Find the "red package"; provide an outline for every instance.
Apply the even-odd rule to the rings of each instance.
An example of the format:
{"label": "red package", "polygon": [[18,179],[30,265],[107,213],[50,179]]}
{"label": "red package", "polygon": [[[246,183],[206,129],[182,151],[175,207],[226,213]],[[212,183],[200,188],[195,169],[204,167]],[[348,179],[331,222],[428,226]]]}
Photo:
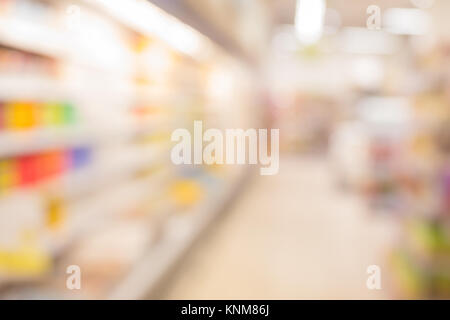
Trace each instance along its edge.
{"label": "red package", "polygon": [[19,158],[17,162],[19,179],[19,186],[25,186],[35,184],[39,179],[40,170],[39,169],[39,157],[34,155],[29,156],[24,156]]}

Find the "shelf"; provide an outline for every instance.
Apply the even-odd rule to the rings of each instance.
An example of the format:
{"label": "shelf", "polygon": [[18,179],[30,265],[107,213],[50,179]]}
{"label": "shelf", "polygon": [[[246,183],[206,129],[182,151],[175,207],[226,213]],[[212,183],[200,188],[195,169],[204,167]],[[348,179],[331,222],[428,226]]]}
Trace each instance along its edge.
{"label": "shelf", "polygon": [[0,203],[12,201],[11,199],[20,198],[16,195],[25,194],[40,193],[44,190],[57,196],[69,199],[78,197],[91,191],[100,188],[119,182],[131,176],[140,170],[145,169],[163,162],[168,155],[169,149],[168,145],[157,145],[153,147],[143,147],[137,148],[133,155],[131,151],[126,159],[119,159],[115,158],[107,163],[98,160],[87,167],[40,183],[31,188],[19,188],[10,192],[0,196]]}
{"label": "shelf", "polygon": [[188,212],[172,217],[167,221],[162,238],[150,248],[148,252],[132,269],[110,294],[107,299],[142,299],[147,297],[156,287],[165,275],[194,243],[196,239],[200,236],[203,230],[209,225],[232,199],[243,182],[243,178],[245,173],[243,169],[235,180],[230,181],[220,188],[221,192],[216,191],[212,194],[208,195],[208,199],[197,207]]}
{"label": "shelf", "polygon": [[47,187],[63,194],[69,197],[75,197],[93,190],[99,188],[115,183],[126,178],[140,170],[148,168],[162,162],[169,157],[169,148],[167,145],[157,146],[150,148],[144,146],[145,152],[137,150],[134,155],[130,154],[128,158],[123,161],[117,161],[107,165],[103,162],[99,162],[87,169],[76,174],[66,176],[61,178],[61,180],[53,182],[53,187]]}
{"label": "shelf", "polygon": [[20,155],[36,153],[41,151],[64,148],[82,145],[91,145],[113,141],[117,142],[129,140],[137,135],[150,134],[159,130],[163,130],[167,127],[161,125],[160,121],[145,121],[140,123],[130,123],[117,126],[107,126],[105,125],[96,127],[83,125],[77,125],[61,128],[41,128],[24,131],[8,131],[0,132],[0,158],[6,158]]}
{"label": "shelf", "polygon": [[170,181],[171,177],[170,171],[166,170],[162,170],[161,172],[157,172],[153,175],[129,181],[120,185],[112,184],[100,193],[86,200],[70,206],[68,210],[69,227],[67,239],[52,247],[52,251],[54,255],[62,254],[69,246],[77,241],[81,237],[95,231],[100,231],[113,222],[128,209],[136,208],[136,205],[161,195],[162,187]]}
{"label": "shelf", "polygon": [[37,129],[30,131],[16,131],[0,132],[0,158],[12,157],[25,154],[29,154],[45,150],[57,149],[65,147],[74,146],[92,141],[92,130],[78,126],[79,127],[61,128]]}
{"label": "shelf", "polygon": [[67,40],[58,32],[52,29],[30,21],[26,21],[21,19],[12,18],[2,15],[4,16],[0,16],[0,43],[1,43],[7,46],[16,48],[52,58],[63,59],[67,58],[65,49],[68,45]]}
{"label": "shelf", "polygon": [[19,74],[9,74],[0,74],[0,100],[4,101],[21,99],[36,100],[41,100],[45,101],[52,100],[62,100],[66,99],[66,94],[61,82],[46,76],[34,75],[34,76]]}
{"label": "shelf", "polygon": [[64,31],[37,23],[19,18],[15,18],[3,15],[0,15],[0,44],[50,58],[68,62],[69,61],[75,64],[87,67],[91,69],[109,73],[109,74],[132,79],[132,70],[120,67],[127,64],[106,65],[99,59],[97,53],[97,59],[88,59],[91,52],[90,48],[80,45],[70,32]]}

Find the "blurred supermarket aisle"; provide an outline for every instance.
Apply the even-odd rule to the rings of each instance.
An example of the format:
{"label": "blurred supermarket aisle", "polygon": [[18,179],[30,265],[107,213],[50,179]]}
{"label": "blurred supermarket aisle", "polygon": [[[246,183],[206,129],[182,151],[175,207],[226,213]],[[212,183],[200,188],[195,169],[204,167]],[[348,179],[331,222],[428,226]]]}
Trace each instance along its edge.
{"label": "blurred supermarket aisle", "polygon": [[370,214],[362,201],[353,194],[337,189],[329,172],[328,164],[324,158],[291,156],[285,156],[281,161],[279,175],[255,178],[252,185],[231,210],[206,236],[183,264],[163,298],[174,299],[300,299],[318,298],[331,299],[368,299],[389,298],[388,290],[371,291],[366,288],[366,267],[375,263],[383,269],[388,245],[396,235],[393,217]]}
{"label": "blurred supermarket aisle", "polygon": [[[450,68],[450,1],[372,0],[245,0],[0,0],[0,299],[48,299],[139,299],[147,297],[196,298],[450,298]],[[264,145],[252,129],[279,129],[279,139],[270,138],[271,157],[281,153],[280,173],[274,176],[255,176],[236,202],[233,196],[251,173],[247,166],[231,165],[236,161],[264,163]],[[369,291],[366,287],[367,267],[375,264],[382,268],[382,291]],[[224,207],[232,208],[209,228]],[[157,290],[164,278],[171,279],[162,292]],[[202,232],[197,246],[189,250]],[[367,13],[373,8],[379,17]]]}

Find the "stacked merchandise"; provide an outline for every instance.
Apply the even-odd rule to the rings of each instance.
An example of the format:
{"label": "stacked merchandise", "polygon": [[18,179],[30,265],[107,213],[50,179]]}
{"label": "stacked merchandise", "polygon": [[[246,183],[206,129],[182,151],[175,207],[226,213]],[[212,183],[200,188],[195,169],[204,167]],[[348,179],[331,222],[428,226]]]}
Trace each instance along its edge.
{"label": "stacked merchandise", "polygon": [[296,92],[293,99],[281,107],[276,109],[276,116],[279,122],[283,124],[281,148],[288,152],[322,153],[327,148],[330,131],[338,116],[338,99],[332,95],[318,94],[303,92]]}
{"label": "stacked merchandise", "polygon": [[[142,297],[190,242],[227,198],[242,176],[242,169],[220,166],[174,166],[170,160],[171,132],[176,128],[192,129],[194,120],[203,120],[204,126],[223,127],[251,126],[249,112],[253,101],[245,69],[193,30],[146,2],[140,1],[78,1],[0,0],[0,291],[4,296],[17,298]],[[66,289],[67,267],[73,265],[80,266],[83,277],[82,289],[73,291]],[[184,42],[169,38],[182,35]],[[143,20],[131,13],[141,12]],[[167,28],[160,28],[164,21],[168,22]],[[146,273],[138,274],[143,267]]]}
{"label": "stacked merchandise", "polygon": [[450,220],[449,193],[450,121],[448,87],[449,83],[445,79],[445,75],[441,75],[435,87],[417,95],[414,102],[414,118],[415,128],[412,132],[408,143],[405,157],[407,161],[408,174],[404,174],[400,184],[405,195],[408,211],[404,218],[404,240],[402,245],[393,252],[392,261],[395,278],[395,283],[403,296],[415,298],[439,298],[446,299],[450,298]]}
{"label": "stacked merchandise", "polygon": [[404,159],[404,144],[405,136],[401,134],[401,138],[390,133],[375,133],[371,132],[369,136],[368,151],[368,156],[369,162],[368,166],[370,173],[370,178],[365,181],[364,185],[364,191],[368,197],[371,207],[377,210],[383,210],[399,212],[405,209],[406,204],[402,190],[401,182],[405,174]]}
{"label": "stacked merchandise", "polygon": [[[383,126],[378,125],[375,130],[371,130],[368,149],[370,169],[365,189],[372,205],[390,213],[398,219],[402,228],[400,244],[392,250],[389,261],[392,268],[391,285],[400,298],[450,298],[450,256],[449,173],[450,139],[449,127],[450,119],[448,87],[448,77],[440,67],[432,71],[417,58],[412,67],[423,83],[412,92],[406,92],[406,97],[398,98],[384,98],[378,101],[378,107],[373,115],[382,121]],[[443,66],[449,57],[438,55],[443,59],[436,65]],[[387,114],[382,110],[390,110]]]}

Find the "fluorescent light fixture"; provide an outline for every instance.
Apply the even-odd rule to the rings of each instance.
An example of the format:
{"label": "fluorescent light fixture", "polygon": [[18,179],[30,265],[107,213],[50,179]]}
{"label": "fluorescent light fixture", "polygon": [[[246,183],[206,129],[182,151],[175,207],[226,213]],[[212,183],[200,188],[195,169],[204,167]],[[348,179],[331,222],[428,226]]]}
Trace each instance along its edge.
{"label": "fluorescent light fixture", "polygon": [[162,10],[146,1],[132,0],[88,0],[101,6],[117,19],[129,26],[141,32],[155,36],[165,42],[177,51],[184,53],[197,58],[202,57],[209,52],[209,44],[207,38],[203,36],[197,31],[168,14]]}
{"label": "fluorescent light fixture", "polygon": [[387,10],[383,15],[383,24],[385,29],[389,32],[394,34],[405,35],[422,35],[427,33],[431,28],[432,23],[431,19],[430,14],[422,10],[413,8],[393,8]]}
{"label": "fluorescent light fixture", "polygon": [[296,33],[298,38],[300,42],[306,45],[310,45],[315,43],[319,41],[321,37],[323,29],[324,18],[326,7],[325,0],[297,0],[296,8],[295,23]]}

